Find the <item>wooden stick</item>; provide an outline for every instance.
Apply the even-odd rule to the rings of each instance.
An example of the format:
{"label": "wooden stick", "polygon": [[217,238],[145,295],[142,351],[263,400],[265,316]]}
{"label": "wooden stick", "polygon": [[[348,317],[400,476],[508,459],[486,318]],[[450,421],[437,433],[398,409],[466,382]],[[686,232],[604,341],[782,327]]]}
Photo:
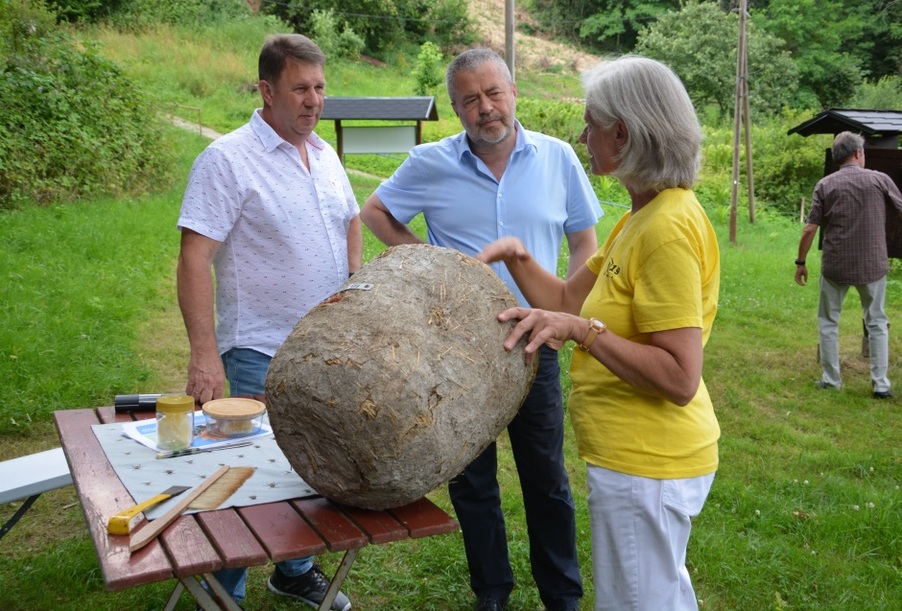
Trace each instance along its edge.
{"label": "wooden stick", "polygon": [[193,490],[162,516],[153,521],[135,534],[130,541],[129,548],[130,552],[134,552],[144,547],[154,539],[185,511],[189,504],[218,479],[230,470],[229,465],[224,465]]}

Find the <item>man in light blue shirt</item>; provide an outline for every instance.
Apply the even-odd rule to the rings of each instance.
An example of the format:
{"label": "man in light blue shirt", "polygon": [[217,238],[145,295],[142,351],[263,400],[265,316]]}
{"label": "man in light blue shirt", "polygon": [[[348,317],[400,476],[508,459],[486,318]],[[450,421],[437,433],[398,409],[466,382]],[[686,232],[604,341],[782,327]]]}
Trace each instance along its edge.
{"label": "man in light blue shirt", "polygon": [[[572,147],[561,140],[524,129],[515,118],[517,90],[506,64],[495,52],[481,48],[463,52],[450,65],[445,79],[452,105],[465,130],[458,135],[415,147],[400,168],[370,196],[360,214],[363,221],[380,240],[389,245],[423,242],[407,225],[417,214],[424,214],[430,244],[454,248],[472,257],[499,237],[518,236],[543,267],[556,274],[560,248],[566,235],[570,259],[568,275],[598,250],[595,225],[603,212]],[[530,541],[531,570],[544,605],[551,611],[578,610],[582,589],[576,550],[574,506],[563,458],[563,413],[557,352],[543,347],[536,381],[508,431],[521,485]],[[463,534],[472,588],[477,598],[476,611],[502,610],[513,588],[497,474],[497,451],[494,443],[449,483],[449,491]],[[492,266],[523,305],[529,305],[502,264]]]}

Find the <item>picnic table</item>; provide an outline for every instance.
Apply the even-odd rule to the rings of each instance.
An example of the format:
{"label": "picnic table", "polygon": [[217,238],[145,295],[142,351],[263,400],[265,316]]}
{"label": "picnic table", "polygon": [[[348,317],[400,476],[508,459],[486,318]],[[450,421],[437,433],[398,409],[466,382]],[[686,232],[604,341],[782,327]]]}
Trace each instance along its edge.
{"label": "picnic table", "polygon": [[[171,579],[178,580],[165,609],[172,609],[185,589],[203,609],[240,609],[215,578],[213,572],[223,568],[248,567],[331,551],[344,553],[320,609],[328,609],[361,549],[370,544],[380,544],[453,532],[459,528],[458,523],[442,509],[426,498],[401,507],[382,511],[371,511],[336,504],[322,497],[302,498],[244,507],[237,507],[182,515],[155,540],[141,550],[129,553],[129,536],[111,536],[106,532],[109,516],[137,502],[120,482],[91,426],[139,419],[135,412],[117,413],[112,405],[93,409],[75,409],[54,412],[54,420],[95,548],[107,589],[113,591]],[[206,580],[209,591],[200,584]]]}

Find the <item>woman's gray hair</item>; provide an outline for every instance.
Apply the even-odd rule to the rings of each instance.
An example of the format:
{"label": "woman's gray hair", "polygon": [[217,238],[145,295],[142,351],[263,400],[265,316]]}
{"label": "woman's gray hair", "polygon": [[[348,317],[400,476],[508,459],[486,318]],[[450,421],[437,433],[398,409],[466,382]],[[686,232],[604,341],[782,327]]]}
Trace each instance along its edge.
{"label": "woman's gray hair", "polygon": [[464,51],[455,58],[449,65],[446,72],[446,85],[449,96],[453,103],[455,100],[454,79],[459,72],[472,72],[476,70],[483,64],[487,62],[491,62],[497,66],[502,76],[506,79],[509,84],[513,84],[513,79],[509,68],[503,59],[493,50],[484,48],[477,48]]}
{"label": "woman's gray hair", "polygon": [[858,150],[863,149],[865,140],[862,136],[848,131],[838,133],[833,141],[831,153],[834,163],[838,165],[853,155]]}
{"label": "woman's gray hair", "polygon": [[635,55],[627,55],[615,59],[605,60],[584,72],[581,77],[586,93],[586,111],[592,122],[603,128],[610,128],[619,121],[625,123],[629,138],[618,154],[619,166],[612,174],[633,190],[658,192],[667,188],[691,188],[699,171],[702,133],[693,105],[683,84],[671,69],[658,61]]}

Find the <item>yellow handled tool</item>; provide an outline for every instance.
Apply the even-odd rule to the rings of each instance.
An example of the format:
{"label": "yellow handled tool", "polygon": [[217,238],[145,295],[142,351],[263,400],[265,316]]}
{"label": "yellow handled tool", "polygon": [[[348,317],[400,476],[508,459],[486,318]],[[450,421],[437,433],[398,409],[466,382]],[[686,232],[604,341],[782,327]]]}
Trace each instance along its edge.
{"label": "yellow handled tool", "polygon": [[132,553],[144,547],[161,533],[185,511],[192,502],[230,470],[230,466],[224,465],[214,473],[208,477],[199,485],[179,501],[163,515],[146,525],[131,537],[129,548]]}
{"label": "yellow handled tool", "polygon": [[190,488],[190,486],[173,486],[160,493],[130,508],[111,516],[108,522],[108,533],[112,535],[129,535],[136,524],[142,511],[181,493]]}

